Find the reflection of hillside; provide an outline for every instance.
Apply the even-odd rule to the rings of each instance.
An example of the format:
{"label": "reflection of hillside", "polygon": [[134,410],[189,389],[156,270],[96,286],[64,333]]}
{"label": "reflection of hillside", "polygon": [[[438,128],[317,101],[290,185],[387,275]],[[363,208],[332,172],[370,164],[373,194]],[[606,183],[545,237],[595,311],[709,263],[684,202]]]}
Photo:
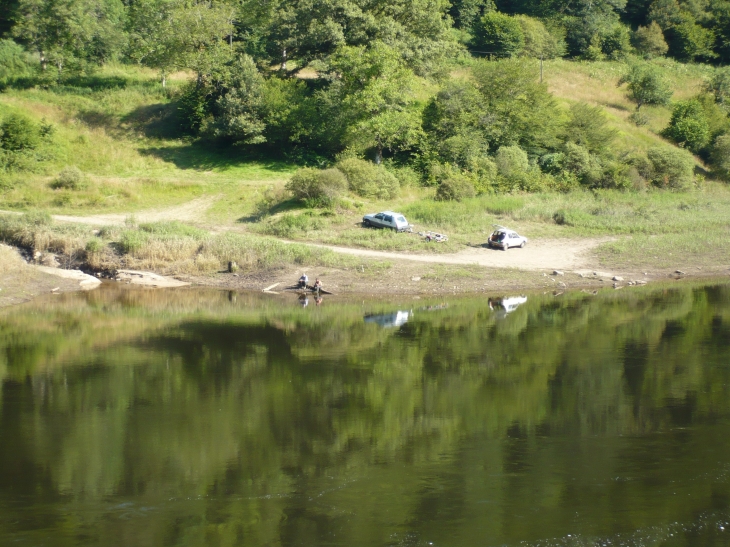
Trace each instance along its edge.
{"label": "reflection of hillside", "polygon": [[[0,439],[12,439],[12,449],[0,446],[0,499],[23,475],[27,494],[62,495],[80,504],[116,496],[131,497],[156,507],[171,499],[202,500],[184,505],[182,516],[161,510],[152,517],[139,516],[138,537],[125,538],[128,545],[150,537],[164,545],[170,527],[179,527],[192,544],[234,544],[243,533],[254,544],[320,543],[317,530],[342,529],[344,544],[382,544],[409,522],[433,520],[471,507],[481,499],[499,499],[514,510],[490,519],[464,514],[475,537],[501,537],[506,544],[512,530],[526,525],[538,535],[555,524],[565,506],[580,511],[591,505],[591,484],[649,472],[651,480],[615,483],[614,500],[602,500],[587,518],[597,528],[626,518],[618,508],[650,496],[655,485],[669,484],[676,467],[687,466],[694,481],[684,486],[687,506],[699,512],[709,500],[707,477],[716,472],[717,459],[708,458],[709,426],[730,418],[730,288],[683,287],[667,291],[590,296],[532,297],[504,317],[496,319],[482,300],[455,301],[437,313],[418,313],[394,330],[365,323],[361,304],[308,310],[254,296],[215,292],[102,292],[13,309],[0,315],[0,366],[8,370],[0,395]],[[682,516],[683,506],[674,499],[652,499],[652,507],[636,506],[645,523]],[[92,522],[101,544],[119,544],[112,518]],[[332,507],[357,506],[358,512],[345,518]],[[534,524],[515,521],[511,514],[534,514]],[[675,460],[670,467],[658,464],[667,453]],[[662,432],[660,439],[640,440],[649,432]],[[70,537],[82,527],[69,520]],[[436,537],[445,532],[423,525]],[[682,438],[674,429],[691,427]],[[48,321],[36,320],[41,309]]]}

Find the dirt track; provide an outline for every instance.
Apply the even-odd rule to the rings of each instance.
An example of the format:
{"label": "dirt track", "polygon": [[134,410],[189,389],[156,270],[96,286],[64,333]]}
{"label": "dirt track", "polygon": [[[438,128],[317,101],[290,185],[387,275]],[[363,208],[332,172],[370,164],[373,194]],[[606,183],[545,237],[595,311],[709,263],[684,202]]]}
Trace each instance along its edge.
{"label": "dirt track", "polygon": [[[484,247],[470,247],[453,254],[416,254],[381,251],[297,242],[331,250],[340,253],[356,256],[394,261],[404,261],[451,265],[475,265],[490,268],[506,268],[532,271],[553,269],[575,271],[595,268],[595,261],[589,252],[610,238],[587,238],[578,240],[560,239],[533,239],[525,248],[506,251],[495,250]],[[54,215],[54,220],[92,225],[123,225],[126,219],[133,215],[137,222],[153,222],[177,220],[182,221],[198,221],[203,217],[208,208],[214,204],[218,196],[204,196],[181,205],[169,208],[148,210],[134,213],[124,213],[82,216]],[[228,228],[223,226],[214,226],[212,230],[221,231]]]}

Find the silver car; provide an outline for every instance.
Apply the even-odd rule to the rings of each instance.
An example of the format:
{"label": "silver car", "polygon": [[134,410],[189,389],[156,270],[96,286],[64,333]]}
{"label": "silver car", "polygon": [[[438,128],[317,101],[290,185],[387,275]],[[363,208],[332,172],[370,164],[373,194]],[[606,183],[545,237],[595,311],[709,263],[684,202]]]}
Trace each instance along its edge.
{"label": "silver car", "polygon": [[494,248],[498,248],[506,251],[509,247],[518,247],[523,248],[527,243],[527,238],[520,236],[517,232],[502,226],[494,225],[496,229],[488,239],[488,246]]}
{"label": "silver car", "polygon": [[412,227],[408,223],[405,217],[401,214],[390,211],[385,211],[375,214],[369,214],[364,216],[362,222],[363,226],[368,227],[389,228],[397,232],[411,231]]}

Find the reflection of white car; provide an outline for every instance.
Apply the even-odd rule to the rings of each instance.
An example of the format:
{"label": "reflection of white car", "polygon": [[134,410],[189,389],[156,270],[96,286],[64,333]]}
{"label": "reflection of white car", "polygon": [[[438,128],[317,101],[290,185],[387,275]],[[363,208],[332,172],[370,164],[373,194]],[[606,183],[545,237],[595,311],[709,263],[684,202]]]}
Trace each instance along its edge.
{"label": "reflection of white car", "polygon": [[375,214],[368,214],[363,217],[363,226],[368,227],[389,228],[398,232],[407,231],[411,230],[411,226],[408,223],[405,217],[401,214],[390,211],[386,211]]}
{"label": "reflection of white car", "polygon": [[527,301],[527,297],[523,296],[513,296],[515,297],[497,298],[488,300],[489,308],[494,311],[501,312],[505,315],[517,309],[519,306]]}
{"label": "reflection of white car", "polygon": [[488,240],[488,247],[499,248],[506,250],[511,247],[518,247],[523,248],[527,243],[528,239],[503,226],[495,225],[495,230]]}
{"label": "reflection of white car", "polygon": [[412,312],[406,311],[398,311],[388,314],[366,315],[363,320],[367,323],[375,323],[384,328],[395,327],[400,327],[408,321],[412,314]]}

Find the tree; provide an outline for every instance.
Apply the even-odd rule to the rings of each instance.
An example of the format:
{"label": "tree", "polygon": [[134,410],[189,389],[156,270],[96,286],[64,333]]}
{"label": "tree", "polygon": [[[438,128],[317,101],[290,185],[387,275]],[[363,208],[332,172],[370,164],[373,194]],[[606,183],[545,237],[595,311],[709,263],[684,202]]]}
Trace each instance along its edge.
{"label": "tree", "polygon": [[710,137],[710,131],[708,121],[700,101],[694,100],[682,101],[675,104],[670,122],[663,134],[674,141],[678,144],[690,150],[694,153],[698,153],[709,143]]}
{"label": "tree", "polygon": [[455,28],[462,29],[471,32],[473,28],[485,12],[496,10],[493,0],[456,0],[451,3],[451,7],[449,10],[449,14],[453,20]]}
{"label": "tree", "polygon": [[264,79],[258,71],[252,59],[245,55],[237,59],[233,64],[231,72],[232,80],[226,93],[217,100],[215,107],[217,113],[214,131],[214,135],[230,138],[237,144],[257,144],[267,141],[263,135],[266,125],[264,121],[265,113],[265,106]]}
{"label": "tree", "polygon": [[608,127],[608,123],[603,109],[581,102],[570,105],[570,119],[566,125],[565,134],[566,141],[575,143],[583,147],[591,153],[598,154],[607,154],[610,143],[617,137],[617,130]]}
{"label": "tree", "polygon": [[648,59],[665,55],[669,47],[666,42],[661,28],[654,20],[647,26],[638,28],[633,35],[633,44],[637,51],[639,53]]}
{"label": "tree", "polygon": [[545,85],[538,83],[538,66],[534,61],[522,60],[504,60],[497,62],[478,61],[473,68],[474,81],[482,97],[484,116],[480,119],[479,124],[491,149],[496,149],[502,146],[519,145],[532,156],[539,156],[558,147],[563,130],[565,119],[554,98],[548,91]]}
{"label": "tree", "polygon": [[537,19],[522,15],[515,16],[521,28],[524,38],[525,45],[521,53],[526,56],[535,58],[548,59],[565,56],[565,43],[562,37],[555,36],[551,34],[542,22]]}
{"label": "tree", "polygon": [[701,26],[689,15],[683,15],[682,22],[671,29],[671,46],[672,52],[678,59],[686,61],[692,61],[700,57],[710,59],[716,56],[713,50],[715,40],[715,36],[712,31]]}
{"label": "tree", "polygon": [[126,39],[124,31],[125,10],[121,0],[20,0],[17,12],[17,23],[13,30],[14,36],[38,54],[41,66],[45,70],[48,63],[54,64],[59,71],[70,65],[75,65],[81,69],[85,63],[101,63],[115,57],[123,49]]}
{"label": "tree", "polygon": [[130,57],[141,64],[160,70],[162,86],[166,86],[166,75],[174,69],[191,69],[197,74],[198,81],[227,62],[232,54],[229,40],[233,33],[233,9],[223,5],[204,3],[192,3],[185,0],[141,0],[134,2],[130,9]]}
{"label": "tree", "polygon": [[330,66],[332,71],[339,76],[342,105],[351,118],[346,138],[350,145],[362,150],[372,148],[375,152],[375,161],[378,165],[382,160],[384,150],[401,151],[409,149],[419,141],[421,135],[420,114],[416,107],[415,94],[417,82],[412,71],[407,68],[396,50],[380,42],[376,42],[370,47],[342,47],[333,55]]}
{"label": "tree", "polygon": [[248,27],[255,21],[265,22],[266,28],[261,37],[271,61],[279,63],[283,70],[288,68],[288,61],[295,61],[294,71],[315,62],[325,62],[342,46],[360,47],[379,41],[396,50],[413,71],[421,75],[427,75],[442,69],[442,64],[458,54],[459,48],[451,31],[451,21],[448,15],[449,3],[445,0],[373,0],[367,3],[360,0],[292,0],[288,2],[268,0],[262,6],[249,8],[259,0],[247,0],[240,11],[242,19]]}
{"label": "tree", "polygon": [[475,29],[474,44],[483,53],[500,57],[510,57],[518,55],[523,49],[525,45],[525,38],[522,29],[518,20],[507,15],[497,12],[488,12],[481,19]]}
{"label": "tree", "polygon": [[637,103],[637,110],[638,112],[643,104],[656,104],[660,105],[667,104],[673,93],[664,79],[656,67],[646,63],[635,63],[630,66],[629,71],[620,78],[617,85],[620,86],[626,83],[629,94],[629,98]]}

